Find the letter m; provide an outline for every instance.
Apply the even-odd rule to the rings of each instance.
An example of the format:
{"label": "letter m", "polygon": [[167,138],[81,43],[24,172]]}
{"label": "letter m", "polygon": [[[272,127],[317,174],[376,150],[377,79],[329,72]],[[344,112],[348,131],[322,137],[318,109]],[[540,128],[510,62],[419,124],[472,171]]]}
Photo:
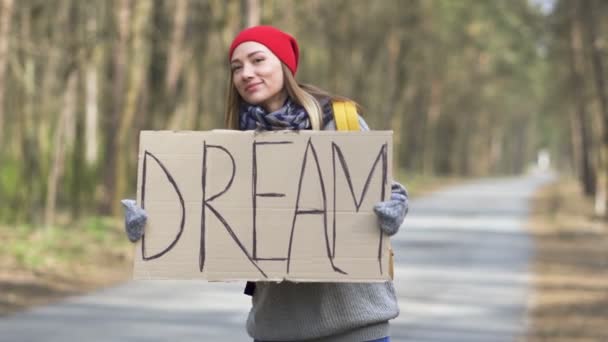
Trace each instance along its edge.
{"label": "letter m", "polygon": [[336,160],[338,160],[347,182],[351,195],[353,201],[356,208],[356,212],[359,212],[361,206],[367,194],[371,182],[377,169],[381,167],[381,196],[380,201],[384,201],[386,198],[386,190],[388,182],[387,177],[387,171],[388,167],[387,162],[387,143],[381,145],[380,149],[367,176],[365,183],[358,197],[356,195],[348,165],[345,160],[343,152],[337,144],[332,141],[332,156],[333,178],[334,182],[333,189],[333,235],[332,258],[335,258],[336,232],[336,198],[337,194],[336,187],[337,171]]}

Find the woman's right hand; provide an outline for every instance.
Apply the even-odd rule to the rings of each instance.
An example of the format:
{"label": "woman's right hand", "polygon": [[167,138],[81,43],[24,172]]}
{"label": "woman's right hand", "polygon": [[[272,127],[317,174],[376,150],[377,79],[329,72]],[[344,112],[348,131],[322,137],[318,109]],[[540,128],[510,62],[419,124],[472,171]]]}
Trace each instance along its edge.
{"label": "woman's right hand", "polygon": [[137,205],[136,201],[131,199],[122,199],[121,202],[125,209],[125,230],[130,241],[135,242],[142,238],[144,234],[144,229],[147,219],[147,215],[145,211]]}

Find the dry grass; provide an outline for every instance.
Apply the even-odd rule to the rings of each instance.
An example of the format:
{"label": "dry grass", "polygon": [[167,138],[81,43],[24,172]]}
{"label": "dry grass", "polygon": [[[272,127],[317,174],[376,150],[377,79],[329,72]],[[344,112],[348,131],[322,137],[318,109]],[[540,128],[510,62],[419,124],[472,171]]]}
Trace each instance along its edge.
{"label": "dry grass", "polygon": [[56,269],[45,271],[27,269],[19,266],[9,267],[2,267],[0,274],[0,316],[9,314],[39,305],[49,304],[66,297],[86,293],[102,287],[113,285],[124,280],[129,277],[130,271],[125,265],[117,265],[117,267],[97,267],[93,269],[86,267],[79,267]]}
{"label": "dry grass", "polygon": [[0,226],[0,290],[0,316],[16,312],[34,306],[47,304],[72,295],[76,295],[121,282],[130,277],[133,251],[117,221],[94,218],[73,226],[49,229],[20,226],[12,227]]}
{"label": "dry grass", "polygon": [[535,238],[536,250],[534,265],[536,293],[530,306],[531,327],[527,341],[608,341],[608,226],[605,222],[593,218],[592,202],[582,196],[575,181],[569,180],[559,182],[545,187],[534,200],[534,209],[530,225]]}
{"label": "dry grass", "polygon": [[421,174],[411,173],[400,169],[399,172],[395,175],[395,179],[403,185],[405,186],[408,191],[410,197],[418,197],[423,196],[443,188],[466,181],[466,179],[460,177],[434,176],[430,176]]}

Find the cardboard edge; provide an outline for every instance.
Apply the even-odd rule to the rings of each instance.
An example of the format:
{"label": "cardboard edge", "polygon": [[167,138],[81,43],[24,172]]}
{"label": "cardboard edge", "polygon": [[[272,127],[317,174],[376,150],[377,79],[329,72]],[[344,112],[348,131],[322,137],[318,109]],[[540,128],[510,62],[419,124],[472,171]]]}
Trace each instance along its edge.
{"label": "cardboard edge", "polygon": [[392,248],[393,247],[389,248],[389,275],[391,280],[394,280],[394,252]]}
{"label": "cardboard edge", "polygon": [[394,130],[381,130],[359,131],[320,131],[304,130],[300,131],[288,130],[266,131],[257,131],[253,130],[245,131],[226,129],[214,129],[203,131],[189,130],[142,130],[139,132],[140,142],[141,138],[149,134],[165,133],[188,134],[215,133],[242,134],[255,136],[255,137],[267,135],[281,135],[285,134],[298,135],[324,135],[328,136],[335,135],[357,135],[361,134],[368,135],[378,135],[385,136],[394,134]]}
{"label": "cardboard edge", "polygon": [[[143,156],[142,143],[148,136],[160,133],[194,134],[214,132],[215,133],[242,134],[251,136],[252,138],[277,135],[310,135],[317,134],[325,136],[361,135],[362,134],[372,136],[388,136],[392,144],[393,130],[378,131],[352,132],[324,131],[294,131],[290,130],[274,131],[241,131],[222,129],[218,130],[202,131],[151,130],[141,130],[139,139],[137,171],[138,172],[136,194],[136,201],[141,207],[141,195],[140,191],[141,187],[140,170]],[[239,278],[221,279],[210,279],[203,277],[196,277],[189,279],[180,279],[183,280],[201,280],[209,282],[230,282],[253,281],[272,282],[279,283],[285,281],[297,283],[324,283],[328,282],[335,283],[382,283],[394,280],[394,256],[393,249],[389,247],[389,269],[381,278],[365,279],[334,279],[330,280],[318,279],[295,279],[290,277],[273,279],[254,279]],[[142,275],[141,268],[137,274],[135,270],[137,262],[134,258],[141,257],[141,240],[134,244],[135,252],[132,268],[131,277],[134,280],[150,280],[163,279],[155,277],[153,278],[150,270],[145,269]],[[386,185],[389,193],[391,188],[390,183]],[[394,172],[390,172],[391,176]]]}

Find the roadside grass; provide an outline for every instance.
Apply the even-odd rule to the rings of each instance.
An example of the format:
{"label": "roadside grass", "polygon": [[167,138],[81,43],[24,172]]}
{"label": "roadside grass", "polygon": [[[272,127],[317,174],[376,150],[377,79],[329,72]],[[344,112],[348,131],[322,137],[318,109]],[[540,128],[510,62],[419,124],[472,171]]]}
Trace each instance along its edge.
{"label": "roadside grass", "polygon": [[535,293],[529,306],[530,327],[527,341],[608,341],[608,226],[606,222],[593,217],[593,201],[583,197],[575,179],[565,179],[545,187],[535,196],[530,225],[535,241],[536,253],[534,260],[534,281]]}
{"label": "roadside grass", "polygon": [[120,222],[116,219],[96,217],[91,217],[67,226],[58,226],[46,228],[29,225],[6,226],[0,225],[0,296],[0,315],[20,310],[34,305],[45,304],[68,295],[77,294],[125,280],[131,271],[132,249],[122,230]]}
{"label": "roadside grass", "polygon": [[466,179],[457,177],[439,176],[434,176],[408,172],[400,169],[395,175],[395,179],[406,187],[410,197],[419,197],[444,187],[462,182]]}
{"label": "roadside grass", "polygon": [[29,225],[5,226],[0,226],[0,237],[4,241],[11,242],[0,245],[0,252],[1,260],[10,262],[14,265],[35,271],[42,271],[49,268],[68,266],[78,259],[78,265],[82,266],[102,262],[97,257],[112,258],[118,260],[126,258],[125,249],[128,245],[119,222],[112,218],[91,217],[70,226],[38,227]]}

